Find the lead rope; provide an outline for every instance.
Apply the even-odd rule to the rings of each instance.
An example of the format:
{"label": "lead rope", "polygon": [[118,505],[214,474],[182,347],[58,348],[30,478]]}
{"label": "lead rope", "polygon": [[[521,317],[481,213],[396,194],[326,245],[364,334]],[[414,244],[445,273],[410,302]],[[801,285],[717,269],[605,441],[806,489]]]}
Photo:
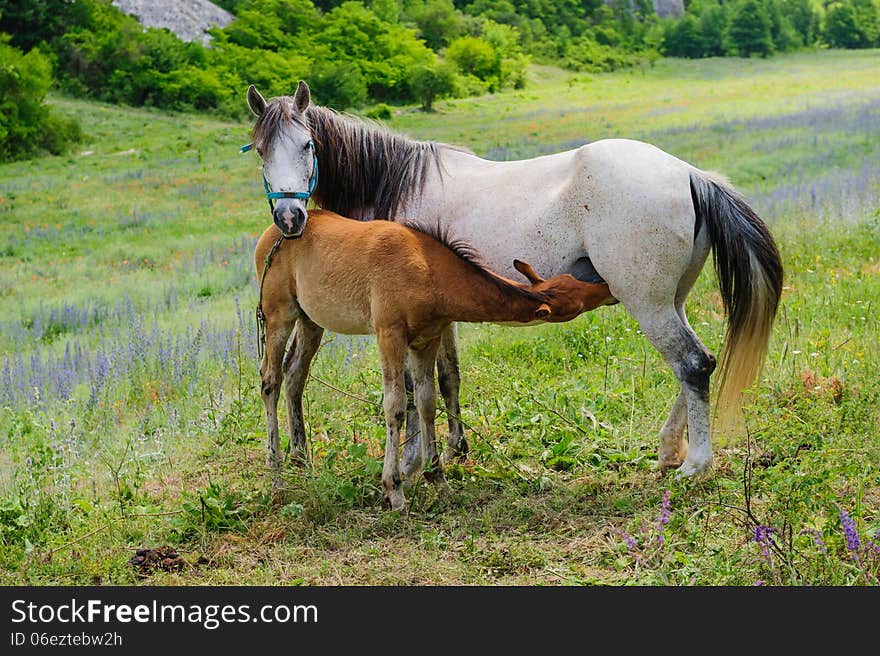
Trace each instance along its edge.
{"label": "lead rope", "polygon": [[265,316],[262,309],[262,305],[263,285],[273,257],[286,237],[282,234],[276,241],[264,261],[264,267],[260,282],[258,304],[256,308],[256,317],[257,339],[258,356],[261,363],[265,352],[266,342],[266,327]]}

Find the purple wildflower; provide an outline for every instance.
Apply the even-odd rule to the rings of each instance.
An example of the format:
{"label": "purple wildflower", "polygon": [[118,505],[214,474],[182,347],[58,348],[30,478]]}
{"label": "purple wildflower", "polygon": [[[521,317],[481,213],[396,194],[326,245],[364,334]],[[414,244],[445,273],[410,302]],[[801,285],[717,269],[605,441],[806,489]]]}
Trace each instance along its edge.
{"label": "purple wildflower", "polygon": [[772,540],[772,527],[759,525],[754,528],[754,533],[753,537],[754,541],[758,543],[765,558],[770,559],[770,551],[769,547]]}
{"label": "purple wildflower", "polygon": [[658,526],[661,527],[669,523],[671,512],[671,494],[670,490],[666,490],[663,495],[660,515],[658,518]]}
{"label": "purple wildflower", "polygon": [[822,533],[815,529],[805,529],[801,531],[801,534],[806,534],[812,536],[813,541],[815,545],[819,548],[822,553],[827,553],[827,548],[822,537]]}
{"label": "purple wildflower", "polygon": [[763,580],[759,579],[755,581],[753,585],[757,587],[766,585],[766,582]]}
{"label": "purple wildflower", "polygon": [[859,536],[854,521],[846,510],[839,507],[839,518],[845,533],[845,537],[848,551],[853,552],[854,556],[858,554],[861,545]]}

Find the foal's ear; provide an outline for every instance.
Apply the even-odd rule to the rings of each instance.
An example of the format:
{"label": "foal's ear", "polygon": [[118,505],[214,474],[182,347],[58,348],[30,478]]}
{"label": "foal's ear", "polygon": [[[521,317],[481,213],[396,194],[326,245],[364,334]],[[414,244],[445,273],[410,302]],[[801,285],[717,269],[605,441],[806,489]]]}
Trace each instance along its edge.
{"label": "foal's ear", "polygon": [[304,81],[300,80],[294,97],[294,103],[296,108],[300,113],[305,112],[309,105],[311,100],[309,87]]}
{"label": "foal's ear", "polygon": [[537,274],[529,263],[516,259],[513,262],[515,268],[528,279],[531,284],[535,285],[544,282],[544,279]]}
{"label": "foal's ear", "polygon": [[254,85],[249,85],[247,92],[247,103],[252,112],[258,117],[262,115],[266,107],[266,101]]}
{"label": "foal's ear", "polygon": [[551,310],[550,306],[545,303],[542,303],[535,312],[535,319],[545,319],[551,314]]}

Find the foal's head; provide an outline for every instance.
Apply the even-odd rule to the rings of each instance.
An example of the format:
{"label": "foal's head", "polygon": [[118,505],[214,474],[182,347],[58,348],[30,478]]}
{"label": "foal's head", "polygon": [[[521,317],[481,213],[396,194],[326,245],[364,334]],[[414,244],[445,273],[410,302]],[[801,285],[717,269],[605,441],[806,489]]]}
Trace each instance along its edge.
{"label": "foal's head", "polygon": [[548,322],[562,322],[571,320],[584,312],[592,310],[602,305],[609,305],[617,303],[606,283],[590,283],[581,281],[568,274],[561,274],[546,280],[539,276],[528,262],[514,259],[514,267],[529,280],[534,291],[547,293],[550,312],[537,317]]}
{"label": "foal's head", "polygon": [[275,199],[273,221],[286,237],[298,237],[303,233],[308,216],[306,206],[317,180],[317,163],[314,144],[305,114],[310,102],[310,91],[305,82],[300,81],[294,96],[282,96],[266,101],[252,84],[247,91],[247,101],[250,108],[257,117],[253,130],[253,142],[263,162],[263,173],[270,199]]}

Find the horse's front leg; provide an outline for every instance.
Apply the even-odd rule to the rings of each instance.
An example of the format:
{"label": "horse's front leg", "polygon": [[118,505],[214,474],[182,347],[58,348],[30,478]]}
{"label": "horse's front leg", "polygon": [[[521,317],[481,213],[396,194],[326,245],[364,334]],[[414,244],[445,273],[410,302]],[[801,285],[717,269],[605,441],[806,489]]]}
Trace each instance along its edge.
{"label": "horse's front leg", "polygon": [[383,403],[386,422],[386,441],[382,481],[384,492],[392,510],[402,510],[405,504],[399,462],[399,447],[400,433],[404,420],[406,408],[406,392],[404,378],[404,362],[406,354],[406,341],[402,330],[392,329],[377,329],[377,337],[383,374],[384,399]]}
{"label": "horse's front leg", "polygon": [[292,460],[306,461],[306,437],[302,404],[303,391],[308,379],[311,362],[320,345],[324,330],[301,312],[297,324],[293,342],[284,361],[284,384],[290,433],[289,453]]}

